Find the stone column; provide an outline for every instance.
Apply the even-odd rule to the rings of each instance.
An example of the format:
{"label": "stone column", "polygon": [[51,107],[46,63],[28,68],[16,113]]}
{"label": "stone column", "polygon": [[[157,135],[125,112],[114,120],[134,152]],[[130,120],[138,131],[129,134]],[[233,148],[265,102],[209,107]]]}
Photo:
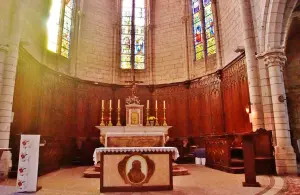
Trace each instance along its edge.
{"label": "stone column", "polygon": [[188,41],[189,43],[188,30],[188,25],[187,27],[188,17],[189,19],[187,8],[189,4],[187,1],[188,0],[183,0],[181,1],[182,5],[182,16],[181,21],[183,25],[183,34],[184,56],[183,54],[185,61],[184,59],[184,63],[186,68],[186,80],[190,80],[191,77],[190,72],[189,54],[189,48]]}
{"label": "stone column", "polygon": [[263,58],[269,74],[270,88],[272,98],[272,102],[276,135],[275,158],[276,164],[276,168],[277,174],[297,174],[297,169],[296,156],[293,148],[291,145],[290,129],[289,124],[289,120],[286,101],[286,95],[283,76],[283,67],[286,62],[286,57],[284,54],[283,50],[272,50],[261,54]]}
{"label": "stone column", "polygon": [[245,53],[247,70],[249,90],[250,102],[251,108],[252,126],[252,130],[255,131],[259,128],[264,128],[264,119],[262,103],[261,96],[261,92],[258,64],[255,53],[256,52],[255,37],[253,23],[252,18],[250,0],[240,0],[239,2],[240,8],[243,27],[244,42],[245,48]]}
{"label": "stone column", "polygon": [[146,65],[148,66],[149,70],[149,85],[153,85],[154,84],[153,77],[153,57],[152,53],[153,47],[153,33],[154,25],[152,21],[153,19],[153,1],[151,0],[147,0],[146,9],[147,13],[146,18],[147,20],[146,35],[147,40],[146,45],[147,49],[146,50],[146,57],[147,61]]}
{"label": "stone column", "polygon": [[216,44],[216,57],[217,65],[217,69],[222,69],[222,63],[221,54],[220,37],[219,33],[218,16],[217,11],[216,0],[213,0],[211,1],[212,5],[212,10],[214,21],[215,40]]}
{"label": "stone column", "polygon": [[[12,107],[14,90],[15,82],[16,70],[18,58],[19,50],[19,44],[21,35],[22,17],[21,12],[24,1],[13,0],[11,20],[10,37],[8,47],[8,51],[5,57],[5,62],[2,71],[3,74],[2,83],[0,94],[0,147],[9,148],[10,128],[13,116]],[[11,160],[11,152],[4,152],[1,160],[2,164],[4,164],[3,168],[0,172],[7,174],[9,168],[12,165]]]}
{"label": "stone column", "polygon": [[118,41],[120,38],[120,30],[121,22],[120,24],[121,12],[121,4],[120,0],[115,0],[114,2],[114,6],[113,6],[116,11],[113,16],[113,39],[112,58],[112,84],[114,84],[117,82],[116,75],[117,70],[119,70],[120,66],[119,62],[117,65],[119,55],[117,54],[119,53],[118,51],[120,47],[119,41]]}

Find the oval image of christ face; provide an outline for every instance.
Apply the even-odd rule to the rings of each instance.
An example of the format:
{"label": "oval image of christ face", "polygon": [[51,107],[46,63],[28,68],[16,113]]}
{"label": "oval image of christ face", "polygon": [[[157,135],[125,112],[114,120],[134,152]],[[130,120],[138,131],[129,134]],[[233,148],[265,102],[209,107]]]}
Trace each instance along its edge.
{"label": "oval image of christ face", "polygon": [[134,155],[128,159],[126,166],[126,174],[128,179],[131,183],[138,184],[142,182],[146,179],[148,169],[146,160],[141,156],[137,155]]}

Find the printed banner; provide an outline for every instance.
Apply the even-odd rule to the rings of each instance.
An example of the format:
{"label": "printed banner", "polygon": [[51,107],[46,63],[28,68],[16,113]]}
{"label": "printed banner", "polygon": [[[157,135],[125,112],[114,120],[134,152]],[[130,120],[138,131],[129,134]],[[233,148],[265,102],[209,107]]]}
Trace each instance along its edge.
{"label": "printed banner", "polygon": [[37,189],[37,181],[38,171],[39,155],[40,135],[21,135],[20,148],[19,158],[18,171],[17,182],[16,186],[18,192],[35,192]]}

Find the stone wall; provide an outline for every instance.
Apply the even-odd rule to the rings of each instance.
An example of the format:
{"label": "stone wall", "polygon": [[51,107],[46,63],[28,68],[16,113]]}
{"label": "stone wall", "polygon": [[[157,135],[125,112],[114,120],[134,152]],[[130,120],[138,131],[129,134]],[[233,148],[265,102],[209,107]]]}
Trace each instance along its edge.
{"label": "stone wall", "polygon": [[240,54],[233,51],[239,46],[244,46],[243,37],[243,31],[241,18],[240,14],[239,1],[233,0],[228,0],[224,1],[218,1],[219,20],[220,34],[221,51],[222,57],[222,64],[223,68],[225,66],[235,58]]}
{"label": "stone wall", "polygon": [[81,79],[101,82],[110,83],[112,82],[112,62],[113,50],[112,52],[113,44],[113,11],[115,10],[113,1],[103,0],[85,0],[82,5],[83,16],[81,16],[81,20],[78,44],[76,53],[77,57],[76,67],[77,71],[76,76]]}
{"label": "stone wall", "polygon": [[[51,1],[27,0],[24,4],[24,27],[22,31],[22,39],[23,47],[40,62],[57,71],[86,80],[98,82],[124,84],[124,81],[130,80],[130,71],[125,71],[120,69],[118,55],[114,56],[114,52],[118,53],[119,39],[115,32],[119,30],[113,28],[116,21],[114,10],[119,9],[117,1],[109,1],[105,0],[95,1],[91,0],[77,1],[77,9],[82,14],[74,14],[77,20],[74,24],[74,29],[79,28],[78,32],[74,32],[72,42],[72,61],[64,59],[57,55],[55,55],[47,50],[47,22],[51,5]],[[148,60],[146,64],[146,70],[138,71],[136,75],[137,79],[142,81],[146,84],[157,84],[178,82],[202,76],[206,74],[214,72],[217,68],[217,59],[216,55],[211,56],[206,60],[194,61],[194,56],[192,24],[192,12],[189,0],[162,0],[158,1],[153,1],[152,14],[152,46],[151,50],[147,50],[147,55],[152,54],[152,69]],[[243,40],[240,15],[240,11],[238,5],[238,1],[229,0],[227,1],[217,1],[218,17],[220,36],[221,65],[224,67],[237,57],[239,54],[233,51],[238,46],[243,46]],[[113,44],[115,36],[117,42],[115,48]],[[186,23],[186,27],[184,21],[184,16],[187,16]],[[188,47],[188,52],[186,55],[186,43]],[[188,31],[185,37],[185,27]],[[153,80],[151,76],[151,71],[153,74]]]}
{"label": "stone wall", "polygon": [[8,43],[9,36],[10,20],[10,16],[11,4],[10,2],[2,1],[0,3],[0,37],[0,44],[2,44],[7,45]]}
{"label": "stone wall", "polygon": [[156,84],[163,83],[169,83],[178,81],[182,81],[187,79],[186,74],[186,66],[184,58],[184,34],[183,36],[184,28],[181,18],[183,17],[182,12],[183,6],[180,0],[169,1],[168,0],[155,1],[154,11],[155,10],[154,22],[155,26],[154,31],[154,46],[153,50],[154,54],[154,79]]}
{"label": "stone wall", "polygon": [[[47,46],[47,22],[49,15],[50,6],[51,6],[50,0],[43,1],[35,0],[28,0],[24,2],[23,11],[23,26],[21,38],[24,43],[23,47],[40,62],[42,62],[44,53]],[[50,68],[54,68],[54,66],[49,66]]]}

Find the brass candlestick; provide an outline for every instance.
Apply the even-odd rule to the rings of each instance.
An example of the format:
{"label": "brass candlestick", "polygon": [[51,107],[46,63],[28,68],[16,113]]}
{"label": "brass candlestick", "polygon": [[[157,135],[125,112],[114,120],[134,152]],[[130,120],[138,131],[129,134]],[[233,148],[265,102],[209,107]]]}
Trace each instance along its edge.
{"label": "brass candlestick", "polygon": [[146,126],[150,126],[149,119],[149,108],[146,108],[146,118],[147,116],[146,120],[147,122],[146,121]]}
{"label": "brass candlestick", "polygon": [[120,110],[122,109],[119,108],[117,109],[118,113],[118,117],[117,126],[121,126],[120,119]]}
{"label": "brass candlestick", "polygon": [[159,126],[158,119],[158,108],[155,109],[156,115],[156,121],[155,126]]}
{"label": "brass candlestick", "polygon": [[104,107],[100,110],[102,110],[101,119],[100,127],[101,126],[105,126],[104,119],[104,109],[105,111]]}
{"label": "brass candlestick", "polygon": [[112,108],[109,108],[109,121],[108,126],[112,126],[111,115]]}
{"label": "brass candlestick", "polygon": [[163,126],[167,126],[166,119],[166,112],[165,114],[166,108],[162,109],[164,110],[164,119]]}

